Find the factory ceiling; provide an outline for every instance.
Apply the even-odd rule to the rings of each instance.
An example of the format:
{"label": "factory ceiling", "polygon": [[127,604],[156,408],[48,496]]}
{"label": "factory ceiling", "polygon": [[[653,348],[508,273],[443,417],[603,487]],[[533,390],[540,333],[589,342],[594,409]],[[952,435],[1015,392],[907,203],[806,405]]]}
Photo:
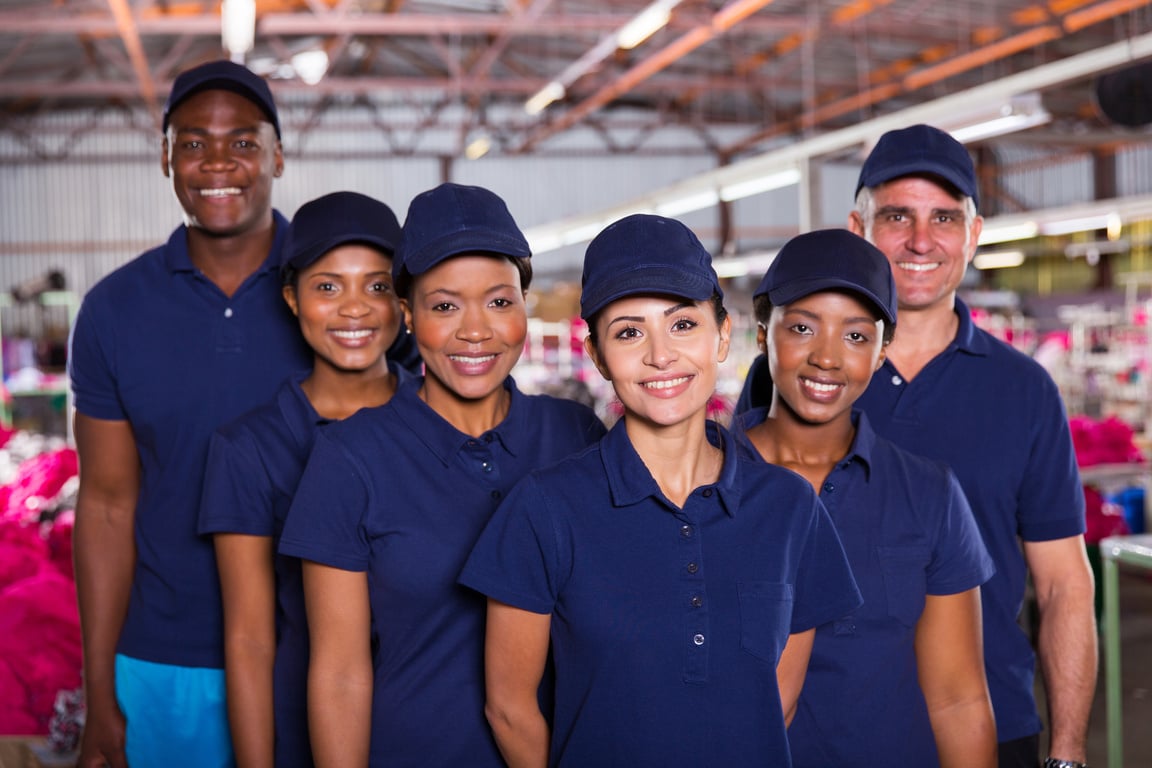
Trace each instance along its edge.
{"label": "factory ceiling", "polygon": [[[255,0],[255,33],[252,48],[238,57],[269,78],[287,113],[288,129],[303,137],[326,126],[338,107],[364,117],[343,129],[391,132],[397,155],[462,155],[478,136],[500,155],[661,152],[708,153],[724,163],[818,136],[1148,34],[1152,29],[1152,0],[847,0],[680,0]],[[67,130],[77,131],[117,115],[139,131],[156,131],[164,98],[175,75],[185,67],[223,56],[220,3],[186,0],[0,0],[0,132],[34,156],[66,157],[70,142],[44,140],[60,129],[53,115],[81,115]],[[1016,96],[1045,118],[1023,135],[1037,144],[1093,148],[1148,141],[1152,84],[1146,60]],[[666,12],[667,24],[632,48],[623,47],[619,34],[640,13],[654,4]],[[1006,104],[971,104],[957,110],[957,122],[981,110],[1009,110]],[[320,78],[305,66],[321,57]],[[434,145],[420,137],[451,136]]]}

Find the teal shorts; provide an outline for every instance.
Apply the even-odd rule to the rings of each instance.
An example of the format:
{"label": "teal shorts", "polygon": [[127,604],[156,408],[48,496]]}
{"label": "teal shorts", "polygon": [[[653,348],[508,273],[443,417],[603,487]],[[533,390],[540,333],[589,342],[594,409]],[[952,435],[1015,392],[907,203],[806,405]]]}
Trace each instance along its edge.
{"label": "teal shorts", "polygon": [[129,766],[136,768],[163,766],[167,768],[230,768],[236,765],[231,739],[226,707],[224,671],[220,669],[185,667],[148,662],[117,654],[115,664],[116,692],[119,705],[127,721],[126,752]]}

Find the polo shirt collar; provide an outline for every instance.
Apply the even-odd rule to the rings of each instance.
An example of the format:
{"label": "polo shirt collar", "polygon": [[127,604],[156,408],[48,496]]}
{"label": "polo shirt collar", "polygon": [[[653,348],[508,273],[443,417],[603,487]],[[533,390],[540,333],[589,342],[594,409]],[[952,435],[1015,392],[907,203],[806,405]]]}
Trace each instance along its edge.
{"label": "polo shirt collar", "polygon": [[[478,439],[459,431],[420,398],[418,392],[424,381],[424,377],[413,376],[401,382],[392,401],[398,406],[389,412],[389,418],[397,418],[404,422],[409,428],[447,468],[456,456],[470,441]],[[511,396],[508,414],[500,424],[485,433],[483,437],[491,436],[512,456],[518,455],[517,439],[523,441],[533,432],[533,425],[529,424],[525,397],[518,389],[511,375],[502,384]]]}
{"label": "polo shirt collar", "polygon": [[877,437],[865,413],[854,409],[851,414],[853,423],[855,427],[855,435],[846,455],[839,465],[845,465],[858,459],[864,469],[866,476],[870,478],[873,460],[872,456],[876,445]]}
{"label": "polo shirt collar", "polygon": [[[196,268],[191,261],[187,242],[187,225],[181,224],[170,235],[165,248],[165,265],[170,272],[195,272]],[[278,210],[273,209],[274,232],[274,243],[257,273],[280,271],[282,247],[287,233],[289,222]]]}
{"label": "polo shirt collar", "polygon": [[[292,435],[299,445],[309,448],[313,441],[316,427],[325,425],[337,420],[320,416],[302,389],[302,383],[311,373],[311,368],[294,373],[282,386],[277,395],[277,404]],[[413,374],[393,360],[387,360],[388,371],[396,377],[397,392]]]}
{"label": "polo shirt collar", "polygon": [[955,299],[954,310],[958,318],[959,325],[952,345],[959,350],[970,354],[982,356],[987,355],[990,350],[990,341],[984,334],[980,334],[972,319],[971,311],[958,295]]}
{"label": "polo shirt collar", "polygon": [[[861,411],[853,409],[851,413],[851,419],[856,431],[847,454],[835,466],[846,466],[858,459],[866,472],[870,477],[872,454],[876,444],[877,437],[866,415]],[[768,406],[760,406],[735,416],[735,424],[738,431],[737,440],[755,456],[759,457],[759,452],[746,433],[765,421],[769,410]]]}
{"label": "polo shirt collar", "polygon": [[[625,421],[622,417],[600,442],[601,456],[613,505],[617,507],[630,506],[650,497],[665,505],[671,505],[635,450],[628,436],[625,426]],[[718,481],[713,485],[725,511],[732,518],[740,503],[739,464],[736,443],[731,433],[710,420],[706,425],[707,438],[711,444],[723,450],[723,462]]]}

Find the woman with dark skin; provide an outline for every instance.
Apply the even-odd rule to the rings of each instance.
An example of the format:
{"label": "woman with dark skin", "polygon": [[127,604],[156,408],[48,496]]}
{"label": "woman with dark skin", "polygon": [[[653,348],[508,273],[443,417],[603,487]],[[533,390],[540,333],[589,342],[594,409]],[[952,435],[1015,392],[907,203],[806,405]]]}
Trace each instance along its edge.
{"label": "woman with dark skin", "polygon": [[889,262],[876,247],[843,229],[803,234],[783,246],[755,293],[758,340],[772,379],[770,405],[744,413],[735,425],[747,453],[800,474],[819,492],[839,532],[864,600],[864,606],[817,630],[808,673],[789,735],[795,765],[976,766],[996,765],[995,730],[983,665],[979,585],[992,574],[992,566],[956,477],[942,465],[910,454],[874,434],[865,416],[851,408],[881,364],[896,323],[896,295]]}
{"label": "woman with dark skin", "polygon": [[275,554],[290,503],[317,432],[327,422],[343,419],[362,408],[380,406],[391,398],[403,371],[384,357],[399,333],[400,307],[392,285],[392,254],[400,236],[400,226],[390,208],[372,198],[352,192],[336,192],[306,203],[296,214],[289,229],[284,254],[284,297],[315,357],[312,368],[287,380],[273,401],[217,431],[210,448],[199,530],[214,537],[223,595],[227,700],[234,749],[241,768],[312,766],[306,715],[307,635],[300,561]]}
{"label": "woman with dark skin", "polygon": [[310,732],[318,766],[503,766],[483,714],[483,599],[455,582],[478,533],[514,482],[531,470],[579,450],[604,432],[592,410],[575,402],[521,394],[510,374],[522,351],[528,329],[525,296],[531,277],[529,246],[502,200],[487,189],[445,184],[418,196],[410,206],[394,268],[395,282],[407,320],[427,369],[424,376],[404,383],[386,406],[363,411],[322,431],[308,461],[281,540],[281,552],[303,559],[304,586],[312,648],[308,687]]}

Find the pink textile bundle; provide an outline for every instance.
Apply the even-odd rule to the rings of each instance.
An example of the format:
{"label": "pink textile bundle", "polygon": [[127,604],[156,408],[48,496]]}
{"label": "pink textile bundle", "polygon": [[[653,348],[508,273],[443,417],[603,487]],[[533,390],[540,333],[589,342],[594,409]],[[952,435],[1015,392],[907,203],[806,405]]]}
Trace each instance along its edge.
{"label": "pink textile bundle", "polygon": [[72,511],[55,512],[61,490],[77,471],[75,451],[66,448],[41,454],[21,463],[15,481],[0,488],[0,734],[23,735],[47,735],[59,692],[80,688],[81,639],[71,558]]}
{"label": "pink textile bundle", "polygon": [[1142,463],[1144,458],[1139,448],[1134,441],[1134,431],[1132,427],[1114,416],[1097,421],[1084,416],[1074,416],[1069,421],[1078,465],[1084,467],[1110,463]]}

